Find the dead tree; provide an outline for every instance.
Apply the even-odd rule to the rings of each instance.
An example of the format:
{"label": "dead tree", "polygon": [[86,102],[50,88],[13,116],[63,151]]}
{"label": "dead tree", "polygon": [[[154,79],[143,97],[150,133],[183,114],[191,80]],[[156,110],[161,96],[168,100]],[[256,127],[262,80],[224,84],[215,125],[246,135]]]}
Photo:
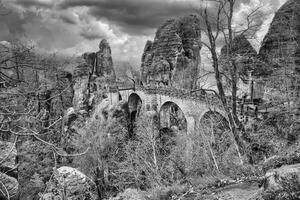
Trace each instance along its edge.
{"label": "dead tree", "polygon": [[[202,29],[205,35],[208,39],[208,42],[202,42],[204,46],[208,48],[211,58],[214,75],[218,92],[218,96],[227,114],[231,131],[235,140],[237,149],[240,155],[245,152],[245,143],[243,139],[245,136],[242,125],[238,118],[237,103],[237,94],[238,86],[237,86],[239,78],[238,74],[237,57],[233,50],[233,41],[235,36],[242,35],[253,36],[256,30],[258,30],[259,24],[256,23],[255,19],[258,15],[258,11],[260,7],[254,8],[245,18],[245,22],[244,26],[237,28],[233,21],[233,17],[235,12],[235,0],[203,0],[199,13],[204,25]],[[226,61],[230,70],[228,74],[224,74],[221,69],[220,58],[218,51],[218,43],[221,39],[225,42],[226,50]],[[224,77],[229,80],[231,86],[230,91],[230,101],[226,96],[226,92],[223,80],[221,79]]]}

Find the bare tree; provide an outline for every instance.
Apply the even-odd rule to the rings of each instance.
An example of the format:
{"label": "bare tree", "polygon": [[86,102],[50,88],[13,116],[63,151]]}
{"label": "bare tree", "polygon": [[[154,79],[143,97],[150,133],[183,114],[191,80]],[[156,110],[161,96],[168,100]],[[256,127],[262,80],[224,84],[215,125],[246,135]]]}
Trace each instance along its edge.
{"label": "bare tree", "polygon": [[[54,113],[51,104],[55,99],[59,99],[63,93],[72,86],[72,82],[65,88],[58,88],[58,79],[54,79],[58,72],[56,70],[58,63],[47,56],[43,57],[34,51],[34,47],[25,45],[19,42],[15,43],[9,43],[1,45],[0,54],[0,134],[1,141],[11,142],[14,141],[13,146],[19,147],[23,142],[27,140],[40,143],[48,147],[53,153],[53,161],[52,165],[56,167],[57,156],[61,156],[68,157],[77,155],[70,155],[66,153],[60,145],[59,141],[62,136],[61,132],[64,126],[62,112]],[[10,194],[6,184],[0,182],[0,198],[5,198],[9,199]],[[0,160],[0,165],[6,161],[6,157]],[[8,150],[8,156],[11,152]]]}
{"label": "bare tree", "polygon": [[[237,149],[240,154],[244,152],[245,146],[243,139],[244,138],[242,123],[239,121],[237,113],[237,92],[238,88],[237,84],[239,79],[237,61],[238,55],[234,52],[233,43],[235,36],[240,35],[247,35],[253,36],[259,25],[255,19],[258,14],[259,7],[253,9],[245,18],[245,24],[239,27],[234,24],[234,19],[233,19],[235,12],[236,0],[204,0],[202,3],[202,7],[199,12],[200,16],[203,21],[203,31],[208,39],[208,42],[203,42],[203,45],[208,48],[211,56],[212,64],[216,83],[218,91],[218,95],[227,114],[231,130],[236,143]],[[222,72],[222,68],[218,51],[218,42],[221,40],[225,41],[226,53],[225,59],[229,69],[229,74],[225,74]],[[224,77],[229,80],[231,86],[230,93],[230,100],[226,96],[226,90],[222,78]]]}

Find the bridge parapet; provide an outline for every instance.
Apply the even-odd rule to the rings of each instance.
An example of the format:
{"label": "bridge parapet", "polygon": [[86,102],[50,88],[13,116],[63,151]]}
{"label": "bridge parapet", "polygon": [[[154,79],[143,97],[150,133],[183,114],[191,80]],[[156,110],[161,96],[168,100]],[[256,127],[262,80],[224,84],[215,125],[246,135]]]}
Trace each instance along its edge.
{"label": "bridge parapet", "polygon": [[202,94],[192,93],[191,91],[183,89],[180,89],[172,87],[147,87],[140,86],[136,87],[136,90],[146,92],[144,93],[153,94],[158,94],[167,96],[174,97],[181,99],[190,100],[198,102],[207,102],[212,105],[221,105],[221,103],[217,96],[213,94],[206,93],[204,90],[200,92]]}

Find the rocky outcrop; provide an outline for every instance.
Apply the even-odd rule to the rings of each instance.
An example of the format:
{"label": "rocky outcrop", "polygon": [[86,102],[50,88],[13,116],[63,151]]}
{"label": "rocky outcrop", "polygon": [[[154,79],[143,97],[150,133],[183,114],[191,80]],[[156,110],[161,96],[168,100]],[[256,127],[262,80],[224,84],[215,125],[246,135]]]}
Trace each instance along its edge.
{"label": "rocky outcrop", "polygon": [[109,43],[105,39],[101,41],[99,45],[99,50],[96,54],[96,58],[97,62],[95,69],[95,74],[98,76],[103,76],[108,79],[111,80],[115,80],[115,72],[113,67],[113,63],[112,59],[111,50]]}
{"label": "rocky outcrop", "polygon": [[230,66],[227,62],[229,61],[229,55],[232,56],[232,54],[235,58],[237,65],[239,73],[240,79],[244,80],[248,77],[249,71],[253,71],[256,73],[254,62],[257,56],[257,53],[253,47],[244,35],[237,35],[233,40],[233,42],[231,52],[229,52],[229,45],[226,45],[222,47],[221,52],[221,57],[220,59],[222,63],[222,69],[226,72],[230,71]]}
{"label": "rocky outcrop", "polygon": [[46,191],[41,198],[44,200],[61,199],[72,200],[97,200],[96,186],[94,182],[88,177],[79,171],[73,168],[69,167],[61,167],[55,171],[53,177],[48,184]]}
{"label": "rocky outcrop", "polygon": [[[256,78],[265,76],[270,75],[272,71],[268,70],[267,65],[259,59],[259,57],[256,51],[249,41],[245,35],[237,35],[233,40],[231,47],[231,51],[228,44],[223,46],[221,49],[221,55],[219,59],[222,71],[230,77],[231,68],[232,64],[230,62],[231,57],[233,56],[235,63],[237,67],[239,77],[238,84],[238,90],[237,96],[241,97],[246,94],[256,99],[262,98],[264,94],[263,91],[264,83]],[[249,80],[253,78],[257,80],[253,84],[253,89],[251,89],[251,81]],[[224,78],[224,82],[226,82],[226,84],[230,84],[227,79]]]}
{"label": "rocky outcrop", "polygon": [[105,39],[100,42],[99,47],[99,51],[91,53],[84,53],[79,63],[74,72],[74,91],[73,106],[76,111],[84,110],[88,113],[92,103],[93,96],[96,96],[95,92],[99,93],[99,89],[104,91],[107,84],[114,83],[116,79],[111,53],[111,49],[109,43]]}
{"label": "rocky outcrop", "polygon": [[73,106],[72,105],[72,101],[74,93],[73,88],[73,81],[72,83],[73,75],[69,72],[61,70],[58,70],[56,74],[56,78],[55,82],[56,82],[55,88],[53,88],[51,92],[51,96],[49,100],[51,101],[51,107],[49,111],[52,115],[59,116],[63,116],[64,111],[68,108]]}
{"label": "rocky outcrop", "polygon": [[16,167],[16,161],[17,151],[15,146],[14,143],[8,142],[6,142],[0,141],[0,167],[1,171],[7,171],[10,169],[15,169]]}
{"label": "rocky outcrop", "polygon": [[17,166],[16,161],[17,151],[14,143],[0,141],[0,190],[5,192],[4,193],[0,192],[0,199],[7,199],[7,197],[10,197],[10,199],[17,199],[19,184],[16,178],[17,176],[17,172],[16,170]]}
{"label": "rocky outcrop", "polygon": [[143,82],[149,84],[159,84],[170,85],[182,88],[191,88],[195,86],[196,78],[198,74],[198,69],[200,62],[201,36],[200,25],[200,21],[198,17],[194,15],[183,17],[166,21],[163,25],[158,28],[155,38],[153,42],[149,41],[146,44],[142,58],[141,70]]}
{"label": "rocky outcrop", "polygon": [[[0,184],[0,199],[7,199],[14,200],[18,199],[18,193],[19,185],[18,180],[5,174],[0,172],[0,180],[2,184]],[[3,192],[5,193],[2,193]]]}
{"label": "rocky outcrop", "polygon": [[269,30],[264,39],[259,54],[262,59],[267,62],[271,64],[271,66],[277,70],[275,67],[282,68],[293,72],[297,71],[300,72],[300,11],[300,0],[288,0],[278,11],[275,15],[271,24]]}
{"label": "rocky outcrop", "polygon": [[108,200],[146,200],[146,199],[138,190],[134,189],[127,189],[122,193],[118,194],[117,197],[111,198]]}
{"label": "rocky outcrop", "polygon": [[[232,52],[234,55],[238,55],[243,56],[253,57],[257,55],[257,53],[246,37],[245,35],[237,35],[233,40],[232,48]],[[230,52],[229,51],[228,49],[230,47],[227,45],[226,45],[222,47],[221,51],[221,55],[225,55]]]}
{"label": "rocky outcrop", "polygon": [[114,69],[113,64],[111,52],[111,48],[107,40],[104,39],[100,42],[99,47],[99,51],[97,52],[87,52],[82,55],[82,59],[79,65],[76,67],[75,72],[75,77],[90,76],[88,75],[92,76],[101,77],[111,81],[114,81],[116,78]]}
{"label": "rocky outcrop", "polygon": [[263,195],[262,195],[264,199],[299,199],[300,197],[300,192],[299,194],[300,186],[300,164],[297,164],[293,165],[286,165],[281,167],[281,168],[269,170],[266,174],[266,180],[264,186],[264,191]]}

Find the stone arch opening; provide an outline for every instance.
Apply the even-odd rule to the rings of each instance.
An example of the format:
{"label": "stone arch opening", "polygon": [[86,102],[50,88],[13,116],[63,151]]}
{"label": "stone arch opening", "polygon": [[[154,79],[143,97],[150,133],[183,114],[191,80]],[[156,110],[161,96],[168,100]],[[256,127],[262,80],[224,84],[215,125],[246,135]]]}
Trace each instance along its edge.
{"label": "stone arch opening", "polygon": [[232,138],[230,135],[230,128],[229,123],[226,118],[221,114],[219,112],[213,111],[208,111],[201,117],[200,122],[198,127],[198,131],[201,131],[202,133],[205,137],[206,142],[209,142],[209,144],[216,153],[221,154],[228,150],[228,149],[232,144]]}
{"label": "stone arch opening", "polygon": [[138,94],[134,93],[132,93],[128,98],[129,117],[131,121],[132,122],[136,121],[136,119],[139,115],[142,105],[142,100]]}
{"label": "stone arch opening", "polygon": [[159,113],[159,125],[160,129],[167,128],[176,132],[187,132],[187,121],[185,116],[181,108],[175,103],[174,102],[168,101],[169,102],[165,102],[161,107]]}

